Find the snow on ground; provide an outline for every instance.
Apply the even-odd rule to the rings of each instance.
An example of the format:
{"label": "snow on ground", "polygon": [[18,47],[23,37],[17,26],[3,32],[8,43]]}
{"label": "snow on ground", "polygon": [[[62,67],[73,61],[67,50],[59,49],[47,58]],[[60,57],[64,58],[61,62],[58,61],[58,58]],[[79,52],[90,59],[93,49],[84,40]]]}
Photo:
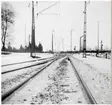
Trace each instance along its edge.
{"label": "snow on ground", "polygon": [[[111,53],[99,53],[97,56],[100,58],[106,58],[107,56],[107,59],[111,59]],[[87,53],[87,55],[96,57],[96,53]]]}
{"label": "snow on ground", "polygon": [[18,64],[7,66],[3,66],[1,71],[3,72],[13,70],[19,68],[21,68],[27,66],[33,65],[38,63],[38,61],[34,61],[36,62],[31,62]]}
{"label": "snow on ground", "polygon": [[54,55],[50,53],[37,53],[37,57],[38,56],[42,58],[46,58],[51,57]]}
{"label": "snow on ground", "polygon": [[[27,61],[36,59],[38,58],[32,58],[30,57],[30,53],[10,53],[12,54],[5,55],[1,55],[1,65],[7,65],[5,64],[15,63]],[[52,57],[53,55],[54,54],[42,53],[37,53],[36,55],[41,58],[43,58]]]}
{"label": "snow on ground", "polygon": [[15,93],[13,97],[6,101],[5,104],[70,104],[83,103],[88,103],[84,96],[83,92],[82,94],[82,88],[81,90],[80,85],[76,77],[72,67],[69,61],[65,60],[64,61],[63,58],[58,61],[59,62],[55,62],[50,66],[43,71],[37,76],[28,83],[27,84],[27,85]]}
{"label": "snow on ground", "polygon": [[[14,53],[12,54],[6,55],[2,55],[2,65],[4,65],[15,63],[19,63],[19,64],[10,65],[6,66],[3,66],[1,69],[2,72],[11,70],[23,67],[33,65],[31,64],[35,64],[39,62],[43,62],[40,60],[38,62],[38,59],[41,59],[46,60],[42,58],[47,58],[53,56],[52,54],[46,54],[42,53],[44,54],[41,53],[37,55],[41,58],[31,58],[28,53]],[[32,62],[21,63],[19,62],[32,61],[33,61],[34,60],[36,61]]]}
{"label": "snow on ground", "polygon": [[111,76],[110,78],[111,72],[111,63],[110,59],[99,58],[88,56],[86,57],[88,58],[82,58],[82,55],[80,54],[74,54],[75,59],[72,58],[72,59],[77,70],[83,78],[88,86],[93,95],[98,103],[101,104],[112,104],[112,97],[111,82]]}
{"label": "snow on ground", "polygon": [[7,74],[3,74],[2,76],[2,80],[1,84],[2,94],[6,92],[12,88],[16,86],[22,82],[24,81],[35,73],[41,69],[39,68],[41,68],[45,65],[47,64],[43,64],[43,65],[36,66],[22,70],[17,71],[8,73]]}
{"label": "snow on ground", "polygon": [[90,56],[86,56],[88,57],[86,58],[81,57],[84,55],[81,54],[74,54],[74,57],[80,60],[87,65],[91,67],[91,66],[95,69],[96,69],[101,73],[102,73],[108,74],[109,78],[111,75],[111,60],[109,59],[99,58]]}
{"label": "snow on ground", "polygon": [[[32,103],[30,104],[39,103],[45,104],[50,103],[61,103],[66,104],[64,103],[70,104],[75,103],[86,103],[84,99],[83,95],[80,91],[79,84],[76,80],[75,76],[72,74],[74,74],[72,69],[70,66],[69,62],[67,60],[67,65],[62,63],[63,64],[60,63],[62,59],[61,58],[60,62],[55,63],[41,73],[30,82],[20,91],[17,91],[15,94],[13,98],[6,102],[8,104],[12,103],[16,104],[20,103],[21,104],[25,103],[27,104]],[[82,55],[78,54],[74,54],[75,59],[72,58],[73,61],[76,68],[85,81],[96,100],[99,104],[112,104],[112,93],[110,81],[111,81],[110,75],[111,73],[111,63],[110,59],[99,58],[88,56],[86,57],[88,58],[82,58]],[[3,55],[1,60],[9,64],[9,62],[15,63],[13,62],[18,61],[16,62],[23,60],[25,61],[29,59],[31,60],[30,56],[25,54],[14,54],[10,55]],[[10,89],[11,84],[16,83],[14,84],[21,82],[21,78],[23,78],[22,80],[31,74],[30,69],[29,69],[28,73],[22,72],[23,75],[21,75],[13,77],[8,77],[11,79],[5,83],[9,83],[9,87]],[[45,57],[50,57],[53,55],[51,54],[41,54],[38,56]],[[65,70],[64,71],[64,72],[61,71]],[[75,96],[75,100],[74,98]]]}
{"label": "snow on ground", "polygon": [[[2,86],[2,93],[6,92],[8,90],[21,82],[25,79],[29,77],[29,76],[35,72],[36,72],[36,69],[44,65],[38,65],[38,66],[27,68],[23,70],[24,69],[13,72],[11,72],[7,74],[2,74],[1,78]],[[38,58],[31,58],[29,54],[27,53],[11,53],[13,54],[6,55],[2,55],[2,65],[21,62],[32,60],[36,60]],[[27,66],[34,64],[38,64],[36,63],[41,62],[43,61],[36,61],[34,62],[29,62],[20,64],[5,66],[1,68],[2,73],[3,72],[9,70],[11,70]],[[37,55],[39,55],[39,57],[43,58],[47,58],[53,56],[52,54],[46,54],[42,53],[41,55],[41,53]]]}

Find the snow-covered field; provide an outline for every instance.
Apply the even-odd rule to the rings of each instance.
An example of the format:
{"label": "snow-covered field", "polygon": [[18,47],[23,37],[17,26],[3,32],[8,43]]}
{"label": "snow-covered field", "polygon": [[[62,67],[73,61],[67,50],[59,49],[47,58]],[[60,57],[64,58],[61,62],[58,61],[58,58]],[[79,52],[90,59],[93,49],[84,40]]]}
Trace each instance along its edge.
{"label": "snow-covered field", "polygon": [[52,57],[53,55],[54,54],[42,53],[37,53],[37,56],[41,58],[32,58],[30,57],[30,53],[11,53],[13,54],[5,55],[1,55],[1,65],[4,65],[12,63],[21,62],[32,60],[36,59],[45,58]]}
{"label": "snow-covered field", "polygon": [[112,83],[111,78],[111,60],[109,59],[99,58],[88,56],[86,57],[88,58],[82,58],[82,55],[80,54],[74,54],[75,59],[73,59],[76,69],[77,69],[83,78],[86,82],[92,92],[92,93],[97,101],[98,103],[107,104],[112,104],[112,92],[111,81]]}
{"label": "snow-covered field", "polygon": [[90,67],[92,66],[93,69],[97,69],[100,73],[103,73],[108,74],[109,78],[111,75],[111,60],[109,59],[99,58],[97,57],[87,56],[87,58],[83,58],[82,56],[84,55],[80,54],[74,54],[73,56],[81,61]]}

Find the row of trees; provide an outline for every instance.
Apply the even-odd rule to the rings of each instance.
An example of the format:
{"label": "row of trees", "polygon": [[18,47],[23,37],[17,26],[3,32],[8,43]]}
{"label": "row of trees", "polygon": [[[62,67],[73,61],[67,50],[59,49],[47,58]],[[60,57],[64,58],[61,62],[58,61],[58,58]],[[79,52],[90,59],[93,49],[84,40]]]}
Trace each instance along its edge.
{"label": "row of trees", "polygon": [[11,37],[10,33],[10,29],[11,30],[13,23],[14,25],[15,12],[12,6],[12,5],[7,2],[2,2],[1,9],[1,39],[2,47],[2,51],[5,51],[6,49],[6,42],[10,41],[9,40],[10,35]]}
{"label": "row of trees", "polygon": [[[13,47],[12,48],[10,43],[9,41],[8,48],[6,48],[4,49],[10,52],[30,52],[31,46],[30,42],[29,45],[24,47],[21,45],[19,49],[17,49]],[[35,48],[35,52],[43,52],[43,47],[41,43],[39,43],[38,47],[36,44]]]}
{"label": "row of trees", "polygon": [[[12,26],[14,25],[15,17],[15,12],[12,6],[9,2],[2,2],[1,9],[1,39],[2,47],[2,51],[6,51],[17,52],[30,52],[31,46],[30,42],[29,45],[24,47],[21,45],[19,49],[17,49],[13,47],[11,47],[11,43],[9,42],[10,40],[11,35],[10,31],[11,33],[11,28],[14,28]],[[41,43],[40,42],[38,46],[35,46],[35,52],[43,52],[43,47]],[[7,47],[5,46],[8,45]]]}

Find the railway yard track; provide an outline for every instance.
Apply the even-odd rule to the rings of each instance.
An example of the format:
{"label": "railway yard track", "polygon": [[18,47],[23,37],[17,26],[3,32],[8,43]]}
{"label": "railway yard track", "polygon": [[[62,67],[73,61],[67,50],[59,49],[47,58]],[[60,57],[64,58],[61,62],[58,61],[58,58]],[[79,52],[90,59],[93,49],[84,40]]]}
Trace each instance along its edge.
{"label": "railway yard track", "polygon": [[76,69],[75,66],[72,61],[71,56],[64,54],[59,54],[59,55],[52,58],[46,60],[42,60],[41,63],[32,64],[33,66],[29,65],[32,67],[24,67],[20,70],[12,70],[12,72],[2,73],[2,78],[6,78],[2,80],[2,104],[97,104],[97,103],[94,96],[92,94],[86,83]]}
{"label": "railway yard track", "polygon": [[2,67],[7,66],[13,65],[26,63],[38,61],[36,60],[30,60],[28,61],[20,62],[8,64],[2,65]]}
{"label": "railway yard track", "polygon": [[[5,68],[5,71],[2,72],[2,74],[5,74],[9,72],[17,71],[17,70],[21,70],[26,68],[29,68],[34,66],[41,65],[41,64],[44,64],[52,60],[55,58],[45,59],[42,61],[39,60],[39,62],[37,62],[37,60],[34,60],[33,63],[31,63],[32,61],[29,61],[29,62],[13,63],[13,64],[8,64],[7,67],[6,66],[4,67],[4,66],[2,67],[4,69]],[[10,69],[11,68],[13,67],[14,69]],[[19,68],[17,64],[19,64]],[[24,63],[26,63],[25,65]],[[29,62],[31,62],[29,63]],[[35,61],[35,62],[34,61]],[[8,69],[8,70],[7,69]],[[10,69],[10,70],[9,69]]]}

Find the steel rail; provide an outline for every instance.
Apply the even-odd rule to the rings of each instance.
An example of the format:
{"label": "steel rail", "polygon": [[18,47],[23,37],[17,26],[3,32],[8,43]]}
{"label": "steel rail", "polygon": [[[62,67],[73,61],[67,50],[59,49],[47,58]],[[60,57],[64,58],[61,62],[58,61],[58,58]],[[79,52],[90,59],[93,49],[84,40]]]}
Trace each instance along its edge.
{"label": "steel rail", "polygon": [[36,60],[32,60],[20,62],[7,64],[3,65],[1,65],[2,67],[7,66],[13,65],[26,63],[30,62],[34,62],[38,60],[38,61],[43,60],[50,59],[54,57],[49,57],[47,58],[41,58]]}
{"label": "steel rail", "polygon": [[13,65],[26,63],[30,62],[34,62],[38,60],[28,60],[30,61],[25,61],[21,62],[13,63],[2,65],[1,64],[2,67],[7,66]]}
{"label": "steel rail", "polygon": [[11,72],[24,69],[27,68],[28,68],[39,65],[44,64],[52,60],[53,60],[53,58],[42,62],[37,62],[39,63],[31,65],[23,67],[22,67],[15,69],[10,70],[2,72],[1,74],[5,74]]}
{"label": "steel rail", "polygon": [[87,85],[85,81],[84,81],[82,77],[76,69],[74,64],[73,63],[72,59],[68,56],[68,59],[71,63],[72,67],[73,67],[76,74],[79,80],[83,87],[83,89],[84,89],[87,96],[91,104],[97,104],[96,100],[95,99],[90,91],[90,90]]}
{"label": "steel rail", "polygon": [[57,57],[52,60],[54,61],[52,61],[48,64],[46,65],[41,69],[32,75],[32,76],[25,80],[21,83],[14,87],[8,91],[2,94],[2,101],[3,101],[11,95],[17,90],[24,85],[33,78],[46,68],[52,64],[52,63],[58,59],[60,58]]}
{"label": "steel rail", "polygon": [[49,59],[53,58],[54,57],[49,57],[47,58],[41,58],[37,60],[39,61]]}

